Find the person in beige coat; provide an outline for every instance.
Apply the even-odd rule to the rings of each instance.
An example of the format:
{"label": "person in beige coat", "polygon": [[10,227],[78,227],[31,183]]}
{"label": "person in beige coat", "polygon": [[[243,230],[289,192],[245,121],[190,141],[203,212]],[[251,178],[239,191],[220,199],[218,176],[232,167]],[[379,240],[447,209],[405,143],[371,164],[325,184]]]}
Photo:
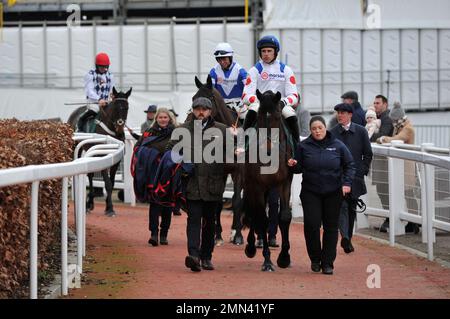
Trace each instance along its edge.
{"label": "person in beige coat", "polygon": [[[377,139],[377,143],[389,143],[394,140],[400,140],[407,144],[414,144],[415,140],[415,130],[410,120],[409,120],[399,102],[395,102],[393,107],[388,115],[392,120],[394,127],[393,136],[382,136]],[[405,173],[405,196],[408,212],[412,214],[418,214],[418,205],[414,190],[417,188],[416,181],[416,175],[415,162],[411,161],[405,161],[404,165]],[[419,225],[414,223],[408,222],[405,228],[405,232],[410,232],[419,233]]]}

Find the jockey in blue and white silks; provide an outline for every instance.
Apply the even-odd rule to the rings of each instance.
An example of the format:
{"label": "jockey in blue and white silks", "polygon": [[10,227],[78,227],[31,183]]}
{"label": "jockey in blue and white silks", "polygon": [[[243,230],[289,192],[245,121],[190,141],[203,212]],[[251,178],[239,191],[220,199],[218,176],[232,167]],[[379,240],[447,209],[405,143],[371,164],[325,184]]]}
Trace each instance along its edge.
{"label": "jockey in blue and white silks", "polygon": [[246,122],[244,125],[244,129],[251,127],[256,119],[256,113],[259,107],[259,102],[256,96],[257,89],[262,93],[269,90],[275,93],[279,91],[282,97],[281,102],[283,106],[282,110],[282,114],[285,119],[294,138],[298,140],[299,136],[299,132],[295,108],[299,104],[300,98],[296,84],[296,79],[294,73],[290,67],[276,59],[280,48],[278,40],[273,36],[265,36],[257,42],[257,47],[261,59],[249,70],[244,89],[242,99],[243,104],[241,113],[246,113]]}
{"label": "jockey in blue and white silks", "polygon": [[84,126],[88,118],[95,117],[99,111],[99,108],[107,105],[111,91],[114,86],[114,76],[109,72],[110,60],[107,54],[102,52],[96,55],[95,62],[95,69],[90,70],[84,77],[84,81],[85,95],[88,103],[87,106],[87,111],[82,115],[78,121],[78,131],[84,131]]}
{"label": "jockey in blue and white silks", "polygon": [[212,79],[213,87],[218,90],[227,105],[232,109],[238,112],[237,108],[240,103],[247,75],[246,70],[238,63],[233,61],[233,48],[227,43],[219,43],[216,47],[214,53],[217,63],[210,71],[210,75]]}
{"label": "jockey in blue and white silks", "polygon": [[[99,102],[104,101],[107,102],[111,91],[114,86],[114,79],[113,75],[109,71],[109,67],[110,63],[109,58],[105,53],[99,53],[96,57],[96,68],[91,70],[85,75],[84,80],[84,84],[86,99],[90,102]],[[91,109],[98,112],[98,104],[93,104]]]}

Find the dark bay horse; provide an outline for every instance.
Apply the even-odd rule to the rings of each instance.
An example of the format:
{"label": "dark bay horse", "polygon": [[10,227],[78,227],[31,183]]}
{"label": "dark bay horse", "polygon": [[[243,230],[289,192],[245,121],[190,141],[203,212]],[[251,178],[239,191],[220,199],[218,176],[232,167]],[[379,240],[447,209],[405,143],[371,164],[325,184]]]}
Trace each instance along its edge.
{"label": "dark bay horse", "polygon": [[[263,251],[264,261],[261,271],[275,271],[271,261],[267,235],[268,219],[266,213],[266,206],[268,194],[271,189],[276,188],[280,197],[280,204],[279,225],[282,237],[282,248],[277,260],[278,267],[285,268],[290,265],[289,245],[289,229],[292,216],[289,206],[291,184],[293,176],[287,165],[288,159],[292,157],[292,147],[288,140],[281,114],[281,108],[280,104],[281,94],[268,91],[261,94],[258,89],[256,93],[260,103],[257,118],[257,129],[255,134],[248,143],[255,143],[258,153],[257,160],[250,162],[247,153],[244,172],[243,222],[249,229],[245,251],[247,257],[252,258],[256,255],[255,238],[255,231],[263,240]],[[261,162],[260,152],[270,153],[275,151],[274,156],[278,153],[278,165],[275,172],[263,174],[261,168],[268,165]],[[267,128],[267,135],[262,134],[260,128]]]}
{"label": "dark bay horse", "polygon": [[[208,75],[206,83],[202,83],[196,76],[195,81],[198,90],[192,99],[199,97],[205,97],[211,100],[213,107],[211,117],[216,121],[224,124],[229,127],[235,126],[239,126],[238,115],[235,113],[225,104],[224,100],[219,91],[213,88],[211,76]],[[242,204],[241,193],[243,181],[243,176],[242,172],[243,168],[243,164],[231,163],[226,163],[224,168],[225,172],[224,183],[226,183],[227,177],[230,173],[233,181],[234,194],[232,199],[233,217],[233,227],[236,231],[234,237],[235,239],[234,244],[241,244],[240,240],[242,240],[241,227],[241,216]],[[216,238],[221,238],[221,231],[222,227],[220,221],[220,210],[216,214]],[[186,120],[190,119],[191,113]]]}
{"label": "dark bay horse", "polygon": [[[129,105],[128,104],[128,99],[132,91],[132,87],[125,93],[116,91],[115,87],[113,87],[113,97],[111,102],[103,108],[100,107],[95,127],[95,133],[111,136],[119,140],[124,141],[125,139],[124,128],[127,118]],[[114,187],[116,173],[120,162],[105,170],[101,171],[104,182],[107,195],[106,198],[105,216],[112,217],[116,216],[112,202],[112,191]],[[89,182],[89,192],[87,196],[86,208],[88,212],[94,208],[94,194],[93,179],[94,173],[88,174]],[[82,112],[75,110],[73,114],[78,114],[78,117],[72,115],[69,119],[69,124],[76,128],[77,121]],[[87,145],[85,149],[86,151],[90,145]]]}

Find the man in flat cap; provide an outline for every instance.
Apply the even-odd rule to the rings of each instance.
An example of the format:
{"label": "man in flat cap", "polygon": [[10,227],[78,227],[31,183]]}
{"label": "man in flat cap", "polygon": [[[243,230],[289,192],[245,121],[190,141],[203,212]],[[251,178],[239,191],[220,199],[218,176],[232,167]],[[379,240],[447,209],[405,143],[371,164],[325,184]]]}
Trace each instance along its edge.
{"label": "man in flat cap", "polygon": [[153,123],[157,109],[157,106],[152,104],[153,105],[149,105],[147,110],[143,112],[147,113],[147,118],[145,122],[141,124],[141,133],[145,132],[146,130],[150,128]]}
{"label": "man in flat cap", "polygon": [[350,104],[353,108],[353,112],[352,121],[353,122],[362,126],[366,125],[365,117],[365,113],[360,104],[358,100],[358,96],[357,92],[353,91],[349,91],[347,92],[346,92],[341,96],[342,102],[346,104]]}
{"label": "man in flat cap", "polygon": [[[212,107],[211,101],[207,98],[203,97],[199,97],[192,102],[192,119],[184,123],[179,127],[186,129],[190,132],[191,141],[189,147],[191,152],[183,151],[183,157],[190,153],[192,158],[183,158],[184,161],[189,161],[194,163],[194,167],[193,174],[188,177],[186,189],[186,202],[188,218],[187,221],[187,227],[188,255],[185,259],[185,266],[194,272],[198,272],[202,270],[213,270],[214,267],[211,261],[214,247],[215,223],[215,213],[220,202],[221,202],[225,186],[224,179],[224,165],[225,159],[208,163],[202,155],[200,161],[193,154],[201,152],[201,155],[207,145],[214,140],[215,144],[221,140],[225,152],[226,141],[225,140],[227,127],[224,124],[217,122],[211,117]],[[195,144],[194,131],[203,133],[202,142]],[[170,141],[167,149],[172,149],[180,140],[177,138]],[[214,131],[213,136],[209,133]]]}
{"label": "man in flat cap", "polygon": [[333,135],[344,143],[350,151],[354,160],[356,171],[352,186],[351,193],[346,196],[342,204],[339,223],[339,227],[341,235],[341,246],[347,254],[355,251],[351,241],[353,233],[354,223],[356,217],[356,209],[358,198],[367,193],[364,177],[368,174],[373,155],[367,131],[364,126],[352,122],[352,116],[354,116],[354,109],[351,104],[342,103],[335,106],[334,110],[337,111],[337,116],[338,124],[330,130]]}

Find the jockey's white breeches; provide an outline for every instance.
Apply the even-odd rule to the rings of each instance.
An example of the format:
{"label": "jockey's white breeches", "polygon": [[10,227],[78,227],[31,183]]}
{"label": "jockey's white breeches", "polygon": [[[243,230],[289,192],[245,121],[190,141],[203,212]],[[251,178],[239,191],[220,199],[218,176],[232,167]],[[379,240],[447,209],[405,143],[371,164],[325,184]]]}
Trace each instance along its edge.
{"label": "jockey's white breeches", "polygon": [[[282,115],[284,118],[288,118],[292,116],[296,116],[296,114],[294,108],[291,106],[287,105],[283,107],[282,111]],[[259,101],[255,101],[257,102],[251,103],[248,107],[248,109],[257,112],[260,106]]]}

